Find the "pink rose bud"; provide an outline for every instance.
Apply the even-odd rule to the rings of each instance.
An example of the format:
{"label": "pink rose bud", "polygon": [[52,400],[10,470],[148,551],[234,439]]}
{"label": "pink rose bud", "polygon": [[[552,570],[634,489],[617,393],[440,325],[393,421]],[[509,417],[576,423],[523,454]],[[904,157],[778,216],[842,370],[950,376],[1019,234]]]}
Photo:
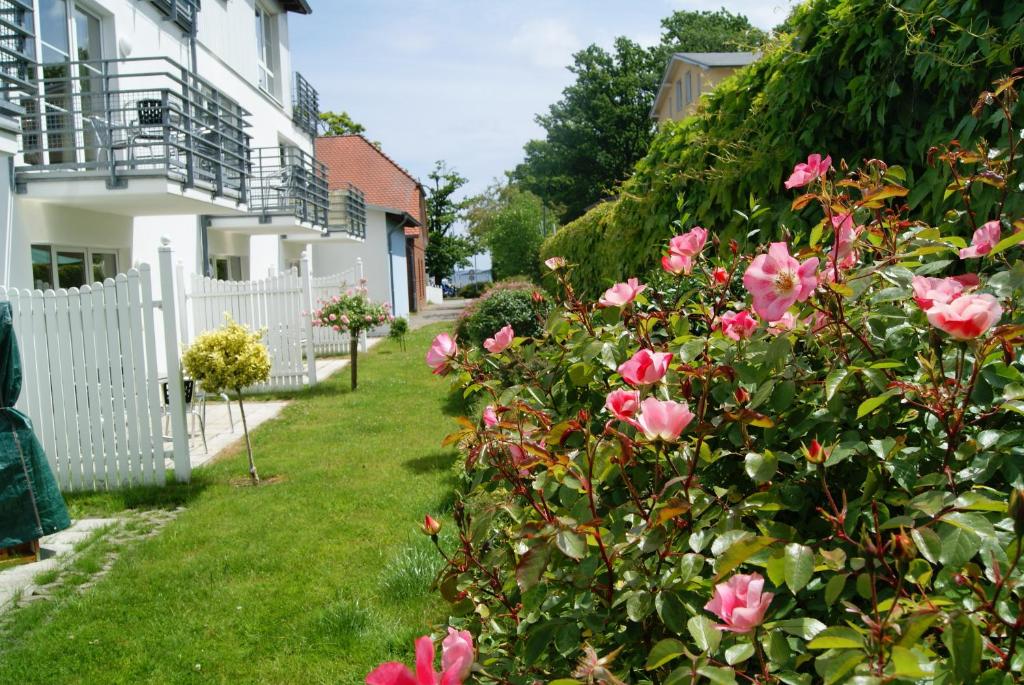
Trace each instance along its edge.
{"label": "pink rose bud", "polygon": [[668,442],[677,442],[682,432],[694,417],[685,402],[663,401],[650,396],[640,404],[640,412],[635,421],[649,441],[658,439]]}
{"label": "pink rose bud", "polygon": [[611,392],[606,399],[605,408],[613,415],[620,420],[629,421],[635,415],[639,408],[640,396],[639,391],[624,390],[620,389]]}
{"label": "pink rose bud", "polygon": [[728,271],[722,267],[715,267],[711,272],[712,284],[715,286],[722,286],[728,283],[729,279]]}
{"label": "pink rose bud", "polygon": [[691,257],[674,253],[670,253],[662,257],[661,262],[663,270],[676,276],[685,274],[688,275],[692,272],[693,262]]}
{"label": "pink rose bud", "polygon": [[433,341],[430,348],[427,353],[426,358],[427,363],[433,370],[434,374],[442,374],[447,372],[450,361],[455,357],[458,352],[458,347],[453,337],[446,333],[440,333]]}
{"label": "pink rose bud", "polygon": [[553,271],[566,267],[566,261],[563,257],[557,256],[556,257],[552,257],[544,261],[544,263],[547,268]]}
{"label": "pink rose bud", "polygon": [[783,242],[771,243],[768,253],[756,256],[743,275],[743,284],[753,296],[753,307],[759,316],[769,321],[777,321],[795,302],[807,300],[817,285],[817,276],[818,258],[807,259],[803,265],[789,254],[788,246]]}
{"label": "pink rose bud", "polygon": [[742,387],[737,387],[734,391],[734,398],[738,404],[742,405],[747,403],[750,399],[750,395],[748,391]]}
{"label": "pink rose bud", "polygon": [[814,438],[808,446],[803,447],[804,455],[807,461],[812,464],[819,465],[825,463],[828,457],[828,455],[822,445]]}
{"label": "pink rose bud", "polygon": [[735,574],[726,581],[715,586],[714,596],[703,608],[717,616],[723,621],[717,628],[738,633],[748,633],[762,623],[768,607],[773,598],[774,594],[763,592],[764,578],[758,573],[751,574]]}
{"label": "pink rose bud", "polygon": [[485,426],[492,427],[498,424],[499,422],[495,409],[492,405],[488,405],[484,410],[482,416]]}
{"label": "pink rose bud", "polygon": [[802,187],[807,185],[819,177],[827,173],[832,166],[832,161],[830,156],[823,157],[819,154],[815,153],[808,156],[806,163],[800,163],[796,164],[791,175],[784,184],[786,189],[791,189],[795,187]]}
{"label": "pink rose bud", "polygon": [[646,289],[647,285],[640,285],[637,278],[630,278],[624,283],[619,283],[606,290],[604,294],[599,300],[599,304],[604,307],[619,307],[624,306],[634,301],[637,296]]}
{"label": "pink rose bud", "polygon": [[472,635],[466,630],[461,631],[448,627],[448,636],[442,641],[442,669],[443,673],[455,679],[449,680],[442,678],[441,682],[454,684],[463,682],[470,674],[475,657]]}
{"label": "pink rose bud", "polygon": [[929,323],[958,340],[968,340],[977,338],[998,322],[1002,314],[1002,308],[994,296],[986,294],[973,294],[962,296],[947,304],[935,302],[926,313]]}
{"label": "pink rose bud", "polygon": [[1000,223],[997,219],[984,224],[974,232],[972,239],[971,246],[964,248],[959,251],[960,259],[977,258],[981,257],[991,252],[1000,239],[1001,233]]}
{"label": "pink rose bud", "polygon": [[652,352],[646,349],[641,349],[630,359],[620,365],[618,371],[623,380],[634,387],[658,382],[664,376],[673,357],[673,353],[664,353]]}
{"label": "pink rose bud", "polygon": [[439,533],[442,527],[442,524],[428,514],[426,514],[421,529],[426,535],[435,536]]}
{"label": "pink rose bud", "polygon": [[497,354],[503,351],[510,345],[514,338],[514,333],[513,329],[510,325],[506,325],[493,335],[495,337],[487,338],[483,343],[484,348],[493,354]]}

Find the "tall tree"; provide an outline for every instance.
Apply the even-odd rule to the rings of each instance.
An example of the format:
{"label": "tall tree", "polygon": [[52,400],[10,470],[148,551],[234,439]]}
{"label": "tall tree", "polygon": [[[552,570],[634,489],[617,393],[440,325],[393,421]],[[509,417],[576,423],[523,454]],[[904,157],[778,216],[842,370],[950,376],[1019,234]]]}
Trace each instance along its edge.
{"label": "tall tree", "polygon": [[552,230],[547,212],[540,198],[514,184],[495,184],[483,194],[471,199],[466,218],[470,234],[475,237],[487,248],[491,255],[493,279],[498,280],[512,276],[525,275],[536,281],[540,276],[540,247],[547,231]]}
{"label": "tall tree", "polygon": [[546,131],[545,139],[532,140],[525,144],[525,160],[512,172],[513,178],[548,203],[565,207],[560,219],[568,221],[580,216],[588,207],[600,201],[631,173],[633,166],[647,151],[655,130],[649,113],[669,56],[676,51],[735,51],[759,45],[766,35],[751,25],[745,17],[722,9],[715,12],[678,11],[662,20],[662,37],[660,45],[647,49],[624,37],[617,38],[611,51],[592,45],[576,53],[569,68],[576,80],[563,91],[562,98],[535,119]]}
{"label": "tall tree", "polygon": [[437,161],[434,169],[428,176],[430,183],[427,189],[426,207],[429,237],[425,254],[426,270],[437,285],[442,279],[450,277],[458,267],[468,265],[472,256],[476,253],[475,241],[468,237],[456,234],[455,229],[456,224],[462,217],[467,205],[466,200],[456,200],[455,195],[468,181],[455,170],[448,168],[444,161]]}
{"label": "tall tree", "polygon": [[364,126],[356,121],[346,112],[323,111],[318,115],[324,126],[325,131],[324,135],[331,136],[335,136],[357,134],[363,134],[366,130]]}

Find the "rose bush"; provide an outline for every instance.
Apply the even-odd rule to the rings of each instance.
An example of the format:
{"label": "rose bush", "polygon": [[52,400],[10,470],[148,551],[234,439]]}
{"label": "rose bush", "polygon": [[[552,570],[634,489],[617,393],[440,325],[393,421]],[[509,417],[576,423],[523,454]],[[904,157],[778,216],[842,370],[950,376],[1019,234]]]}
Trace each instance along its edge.
{"label": "rose bush", "polygon": [[[1023,221],[1005,210],[1021,184],[1014,76],[979,100],[978,115],[1005,114],[1009,143],[1000,149],[949,147],[932,153],[956,178],[948,193],[961,202],[939,226],[913,218],[902,168],[871,159],[852,171],[821,153],[796,166],[785,185],[798,189],[793,208],[820,207],[820,221],[808,235],[760,246],[686,239],[667,244],[663,272],[610,287],[599,303],[582,301],[573,291],[566,262],[548,264],[562,298],[542,333],[493,354],[444,339],[436,344],[431,364],[465,394],[487,405],[480,421],[465,420],[448,441],[465,450],[464,492],[452,511],[459,541],[443,551],[446,565],[437,582],[442,595],[452,603],[451,623],[475,633],[479,682],[636,683],[1019,683],[1024,666],[1024,575],[1020,563],[1024,518],[1024,315],[1018,306],[1024,290]],[[981,187],[1003,194],[988,216],[971,209],[972,192]],[[970,250],[960,235],[984,228]]]}
{"label": "rose bush", "polygon": [[[350,369],[351,389],[356,390],[358,383],[358,342],[360,334],[386,324],[396,322],[389,303],[378,304],[369,299],[365,279],[361,279],[359,286],[355,288],[349,288],[337,295],[319,302],[318,307],[312,314],[312,322],[314,326],[331,329],[337,333],[345,333],[349,334],[350,354]],[[404,337],[403,332],[396,337]]]}

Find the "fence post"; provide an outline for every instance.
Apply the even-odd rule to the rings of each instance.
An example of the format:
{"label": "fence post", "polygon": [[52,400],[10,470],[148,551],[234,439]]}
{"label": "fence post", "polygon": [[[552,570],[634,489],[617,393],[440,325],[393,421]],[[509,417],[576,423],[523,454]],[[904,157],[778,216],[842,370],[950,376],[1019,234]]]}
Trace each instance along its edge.
{"label": "fence post", "polygon": [[308,251],[302,251],[300,258],[300,274],[303,285],[303,302],[305,310],[303,323],[306,341],[306,354],[308,379],[310,387],[316,386],[317,382],[315,347],[313,336],[312,316],[313,310],[311,265]]}
{"label": "fence post", "polygon": [[[356,263],[357,287],[364,287],[364,267],[362,258],[357,258]],[[367,333],[364,329],[359,335],[360,350],[363,352],[367,352],[368,348],[368,337]]]}
{"label": "fence post", "polygon": [[169,238],[161,237],[161,245],[158,249],[159,257],[161,285],[161,298],[167,362],[167,377],[169,405],[168,410],[171,420],[171,428],[175,477],[178,482],[189,482],[191,473],[191,466],[185,415],[183,392],[183,381],[180,363],[176,312],[177,296],[174,283],[172,263],[172,252]]}

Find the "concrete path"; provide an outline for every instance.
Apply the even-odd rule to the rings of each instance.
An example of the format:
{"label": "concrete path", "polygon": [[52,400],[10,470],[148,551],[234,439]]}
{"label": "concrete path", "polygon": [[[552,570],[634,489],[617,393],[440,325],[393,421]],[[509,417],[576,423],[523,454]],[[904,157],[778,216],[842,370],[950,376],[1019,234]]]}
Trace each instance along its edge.
{"label": "concrete path", "polygon": [[411,315],[409,323],[411,331],[433,323],[456,320],[461,312],[472,300],[461,298],[445,299],[442,304],[434,304],[428,305],[421,311]]}

